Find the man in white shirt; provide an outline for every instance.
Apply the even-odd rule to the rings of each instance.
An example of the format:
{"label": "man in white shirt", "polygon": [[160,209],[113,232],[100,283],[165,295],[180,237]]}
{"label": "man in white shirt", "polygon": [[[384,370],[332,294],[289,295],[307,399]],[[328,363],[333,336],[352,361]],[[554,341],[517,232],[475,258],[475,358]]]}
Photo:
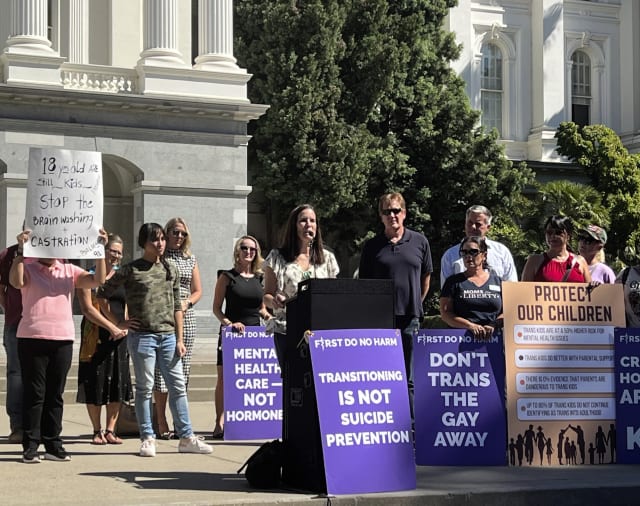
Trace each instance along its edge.
{"label": "man in white shirt", "polygon": [[[487,262],[490,269],[494,272],[504,281],[518,281],[517,273],[512,256],[508,248],[499,242],[488,239],[485,236],[491,227],[492,215],[487,207],[480,205],[473,205],[466,210],[465,231],[466,237],[475,236],[485,237],[488,247],[488,252]],[[457,244],[445,251],[441,259],[441,269],[440,282],[442,287],[447,277],[465,270],[464,263],[459,253],[459,245]]]}

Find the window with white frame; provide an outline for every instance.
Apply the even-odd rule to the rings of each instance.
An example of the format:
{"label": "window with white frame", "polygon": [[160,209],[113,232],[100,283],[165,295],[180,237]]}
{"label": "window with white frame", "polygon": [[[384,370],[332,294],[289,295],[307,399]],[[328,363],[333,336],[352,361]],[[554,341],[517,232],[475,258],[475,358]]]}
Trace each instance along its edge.
{"label": "window with white frame", "polygon": [[590,109],[592,98],[591,75],[591,64],[589,56],[583,51],[578,50],[573,53],[572,58],[571,76],[572,112],[572,121],[581,126],[590,124]]}
{"label": "window with white frame", "polygon": [[489,129],[496,128],[501,135],[502,133],[502,122],[503,100],[504,91],[503,86],[503,60],[502,53],[499,47],[491,43],[484,43],[481,49],[482,56],[481,65],[481,124]]}

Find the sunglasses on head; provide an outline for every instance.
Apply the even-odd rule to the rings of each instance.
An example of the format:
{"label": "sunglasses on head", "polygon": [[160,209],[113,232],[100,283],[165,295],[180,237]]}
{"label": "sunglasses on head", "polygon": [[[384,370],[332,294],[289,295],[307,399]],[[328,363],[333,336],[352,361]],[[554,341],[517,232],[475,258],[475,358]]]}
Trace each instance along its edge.
{"label": "sunglasses on head", "polygon": [[461,249],[459,252],[461,257],[470,256],[474,258],[480,254],[482,252],[478,249]]}
{"label": "sunglasses on head", "polygon": [[253,252],[253,253],[257,252],[257,248],[252,247],[243,245],[241,247],[240,245],[240,250],[246,252]]}
{"label": "sunglasses on head", "polygon": [[175,237],[188,237],[188,233],[185,231],[176,230],[172,230],[172,235]]}
{"label": "sunglasses on head", "polygon": [[397,215],[401,213],[403,209],[399,208],[389,208],[387,209],[383,209],[381,212],[381,214],[385,216],[389,216],[392,214]]}

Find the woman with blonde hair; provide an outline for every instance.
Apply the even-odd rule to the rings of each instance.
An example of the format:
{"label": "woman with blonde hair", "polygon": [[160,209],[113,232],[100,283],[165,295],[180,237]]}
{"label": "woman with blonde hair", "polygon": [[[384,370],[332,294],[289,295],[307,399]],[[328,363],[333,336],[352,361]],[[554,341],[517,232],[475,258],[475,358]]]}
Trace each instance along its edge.
{"label": "woman with blonde hair", "polygon": [[[202,296],[202,287],[199,269],[196,258],[191,251],[191,237],[186,221],[178,216],[168,221],[164,229],[167,240],[167,247],[163,257],[175,265],[179,271],[180,291],[180,297],[183,314],[183,330],[186,352],[182,359],[183,372],[186,386],[188,388],[190,373],[192,353],[196,335],[196,322],[195,313],[193,308]],[[170,439],[175,436],[169,428],[166,416],[166,410],[168,390],[159,369],[155,370],[154,395],[158,425],[158,431],[161,439]]]}
{"label": "woman with blonde hair", "polygon": [[233,269],[218,272],[218,276],[214,291],[213,312],[216,317],[221,323],[217,357],[217,381],[215,391],[215,402],[216,416],[215,427],[212,435],[213,439],[222,439],[224,435],[223,363],[222,348],[222,334],[224,326],[231,326],[237,333],[243,333],[246,326],[257,326],[261,324],[260,319],[269,320],[271,316],[266,309],[263,299],[263,288],[262,284],[263,276],[262,266],[263,260],[259,243],[253,236],[245,235],[236,241],[234,246],[233,263]]}

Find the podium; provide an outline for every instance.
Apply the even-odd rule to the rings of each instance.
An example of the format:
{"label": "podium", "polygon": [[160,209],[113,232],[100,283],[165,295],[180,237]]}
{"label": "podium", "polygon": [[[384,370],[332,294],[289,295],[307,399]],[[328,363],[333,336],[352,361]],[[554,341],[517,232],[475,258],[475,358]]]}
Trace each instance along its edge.
{"label": "podium", "polygon": [[283,360],[283,427],[282,436],[284,444],[283,482],[289,486],[319,493],[326,492],[326,484],[323,454],[310,350],[304,339],[304,333],[308,330],[394,328],[394,288],[392,280],[344,279],[309,279],[299,283],[298,296],[287,303],[287,336]]}

